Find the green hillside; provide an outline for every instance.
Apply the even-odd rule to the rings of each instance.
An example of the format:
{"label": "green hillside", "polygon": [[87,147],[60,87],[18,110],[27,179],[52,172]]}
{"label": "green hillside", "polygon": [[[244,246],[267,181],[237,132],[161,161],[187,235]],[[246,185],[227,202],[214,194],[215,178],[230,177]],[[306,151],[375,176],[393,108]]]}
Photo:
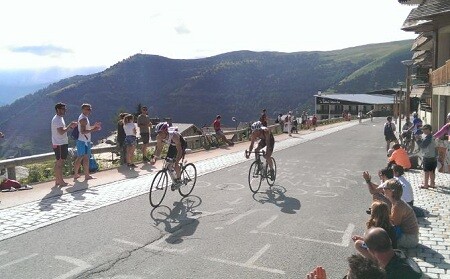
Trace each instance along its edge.
{"label": "green hillside", "polygon": [[6,106],[0,108],[1,115],[0,126],[7,136],[0,146],[0,157],[22,154],[32,154],[51,151],[50,134],[50,121],[54,114],[54,103],[61,101],[67,103],[69,109],[65,118],[67,122],[76,119],[80,112],[80,105],[85,102],[93,104],[92,121],[103,121],[103,130],[95,135],[93,139],[98,139],[116,128],[114,120],[119,111],[134,112],[139,103],[149,106],[150,117],[164,117],[171,116],[175,122],[187,122],[199,125],[210,124],[216,114],[221,114],[225,125],[231,125],[231,117],[235,116],[239,121],[251,121],[256,119],[261,109],[266,108],[272,118],[279,113],[313,107],[313,96],[319,89],[323,92],[359,93],[395,87],[398,81],[404,80],[405,70],[400,61],[411,58],[410,48],[412,41],[403,41],[362,46],[339,50],[323,52],[301,52],[291,53],[238,51],[201,59],[179,60],[152,55],[136,54],[114,65],[102,72],[86,76],[77,76],[62,80]]}

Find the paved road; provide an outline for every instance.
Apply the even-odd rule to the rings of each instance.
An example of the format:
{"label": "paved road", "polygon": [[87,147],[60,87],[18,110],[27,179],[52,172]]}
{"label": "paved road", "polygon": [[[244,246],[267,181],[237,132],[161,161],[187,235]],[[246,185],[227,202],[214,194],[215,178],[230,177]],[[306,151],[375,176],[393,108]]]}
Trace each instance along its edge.
{"label": "paved road", "polygon": [[228,154],[196,163],[200,176],[192,196],[182,199],[176,192],[169,192],[162,206],[154,210],[150,207],[146,193],[152,174],[105,185],[7,209],[1,211],[0,273],[7,278],[262,278],[304,278],[304,274],[318,264],[325,266],[331,278],[340,278],[346,271],[345,258],[354,252],[350,238],[353,233],[362,234],[367,217],[365,210],[371,202],[360,173],[365,169],[374,173],[385,159],[379,123],[364,122],[363,124],[353,123],[276,143],[275,157],[279,168],[277,183],[272,189],[263,184],[260,193],[253,195],[246,185],[247,171],[251,161],[244,158],[242,152]]}

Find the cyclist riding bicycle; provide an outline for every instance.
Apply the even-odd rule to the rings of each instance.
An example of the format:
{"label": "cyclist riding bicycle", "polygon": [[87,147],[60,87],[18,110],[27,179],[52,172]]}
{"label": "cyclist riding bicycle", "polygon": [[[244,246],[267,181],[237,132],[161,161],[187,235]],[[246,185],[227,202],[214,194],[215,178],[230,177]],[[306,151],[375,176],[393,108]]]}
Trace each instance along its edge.
{"label": "cyclist riding bicycle", "polygon": [[270,170],[270,175],[273,176],[274,174],[273,167],[273,163],[270,159],[274,149],[274,145],[275,141],[272,133],[266,126],[262,126],[262,122],[258,121],[251,124],[251,130],[252,132],[250,136],[251,143],[250,144],[249,151],[246,155],[247,160],[250,156],[250,154],[253,149],[255,141],[259,140],[258,145],[254,152],[259,152],[262,148],[266,147],[266,151],[264,157],[269,166]]}
{"label": "cyclist riding bicycle", "polygon": [[166,157],[168,159],[172,159],[174,163],[174,166],[176,174],[176,179],[173,183],[178,186],[181,185],[180,179],[181,175],[180,160],[184,157],[187,146],[187,142],[185,140],[178,131],[169,128],[168,122],[161,122],[156,125],[155,130],[157,134],[156,139],[156,148],[154,154],[151,158],[151,164],[155,164],[157,158],[159,158],[164,145],[168,143],[169,147]]}

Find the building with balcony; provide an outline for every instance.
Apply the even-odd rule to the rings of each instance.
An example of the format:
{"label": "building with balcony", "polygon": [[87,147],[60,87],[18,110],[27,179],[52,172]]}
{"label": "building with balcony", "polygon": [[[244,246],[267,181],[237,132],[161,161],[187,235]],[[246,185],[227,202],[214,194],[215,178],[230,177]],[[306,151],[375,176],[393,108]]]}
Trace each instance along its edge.
{"label": "building with balcony", "polygon": [[414,32],[419,35],[414,42],[411,49],[413,53],[412,58],[413,63],[412,68],[411,77],[406,77],[412,79],[410,91],[411,101],[412,104],[416,103],[418,112],[425,122],[432,125],[434,130],[442,126],[446,121],[446,116],[450,111],[450,0],[397,0],[401,5],[409,5],[413,8],[405,20],[401,29],[408,32]]}

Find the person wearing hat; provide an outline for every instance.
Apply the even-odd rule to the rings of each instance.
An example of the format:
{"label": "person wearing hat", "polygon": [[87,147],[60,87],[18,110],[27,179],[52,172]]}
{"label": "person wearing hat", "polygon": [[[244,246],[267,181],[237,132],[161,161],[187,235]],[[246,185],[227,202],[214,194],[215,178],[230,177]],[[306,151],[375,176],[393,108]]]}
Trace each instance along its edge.
{"label": "person wearing hat", "polygon": [[436,139],[437,139],[438,157],[438,162],[440,163],[439,172],[448,173],[450,173],[450,153],[449,155],[450,147],[450,112],[447,116],[447,123],[441,127],[441,129],[432,136]]}
{"label": "person wearing hat", "polygon": [[423,134],[425,135],[425,139],[419,138],[417,142],[422,151],[423,159],[422,157],[423,164],[424,178],[423,185],[420,186],[422,189],[435,188],[435,170],[437,167],[437,159],[436,144],[431,133],[432,128],[430,124],[425,124],[422,128]]}
{"label": "person wearing hat", "polygon": [[218,138],[222,139],[222,141],[227,143],[229,146],[233,146],[234,144],[232,141],[227,139],[221,128],[221,116],[219,115],[217,115],[215,121],[214,119],[213,125],[216,135]]}

